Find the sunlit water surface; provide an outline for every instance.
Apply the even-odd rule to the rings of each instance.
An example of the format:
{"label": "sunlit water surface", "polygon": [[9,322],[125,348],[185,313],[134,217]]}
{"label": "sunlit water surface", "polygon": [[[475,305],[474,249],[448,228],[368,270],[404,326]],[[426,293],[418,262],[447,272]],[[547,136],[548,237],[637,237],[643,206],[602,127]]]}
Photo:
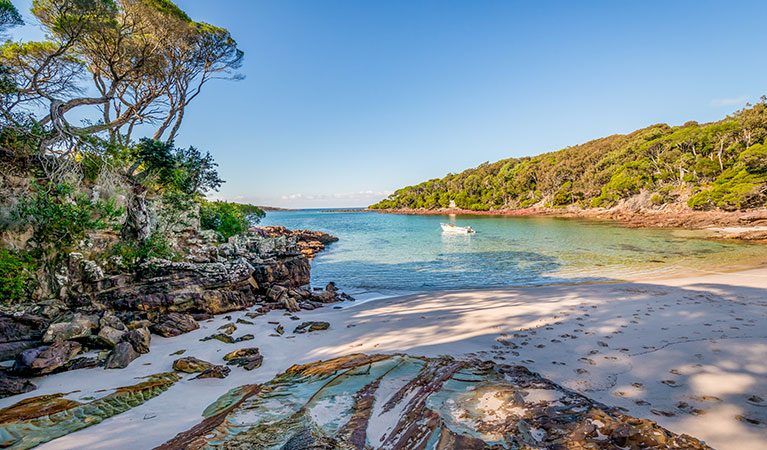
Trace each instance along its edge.
{"label": "sunlit water surface", "polygon": [[[544,217],[474,216],[459,215],[430,216],[382,214],[371,212],[325,212],[317,210],[268,212],[260,225],[280,225],[293,229],[305,229],[323,231],[339,237],[339,241],[328,246],[312,263],[312,285],[322,286],[331,281],[350,294],[365,298],[434,290],[529,286],[569,282],[603,281],[667,276],[713,270],[735,270],[754,266],[767,261],[767,250],[763,245],[729,241],[704,239],[705,233],[677,230],[628,229],[608,222]],[[449,222],[461,226],[469,225],[478,232],[470,236],[441,232],[440,222]]]}

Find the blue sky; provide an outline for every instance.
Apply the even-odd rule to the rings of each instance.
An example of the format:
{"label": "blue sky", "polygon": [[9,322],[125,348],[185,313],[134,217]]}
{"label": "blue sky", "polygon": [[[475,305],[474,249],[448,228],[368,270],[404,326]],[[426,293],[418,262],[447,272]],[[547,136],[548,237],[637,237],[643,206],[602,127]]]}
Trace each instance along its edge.
{"label": "blue sky", "polygon": [[[180,0],[175,2],[193,18],[228,28],[245,52],[244,81],[211,83],[188,109],[177,145],[193,145],[213,153],[227,182],[215,196],[231,200],[286,207],[335,207],[366,206],[397,188],[503,158],[533,155],[662,122],[677,125],[692,119],[703,122],[719,119],[767,93],[767,36],[764,32],[767,2],[658,1],[632,2],[394,1]],[[36,32],[30,27],[16,32],[15,38],[31,38]],[[28,19],[29,0],[14,2]]]}

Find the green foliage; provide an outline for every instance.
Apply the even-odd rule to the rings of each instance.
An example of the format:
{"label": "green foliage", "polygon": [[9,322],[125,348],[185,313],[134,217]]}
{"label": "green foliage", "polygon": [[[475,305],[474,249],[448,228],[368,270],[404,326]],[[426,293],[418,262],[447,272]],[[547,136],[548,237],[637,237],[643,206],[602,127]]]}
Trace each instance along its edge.
{"label": "green foliage", "polygon": [[760,173],[767,172],[767,145],[763,144],[757,144],[750,147],[739,155],[739,160],[750,173]]}
{"label": "green foliage", "polygon": [[171,248],[167,238],[161,234],[154,234],[147,239],[140,241],[134,241],[128,240],[120,241],[111,248],[111,252],[113,256],[119,256],[122,260],[125,269],[129,272],[133,272],[139,264],[152,258],[158,258],[172,260],[176,260],[178,255]]}
{"label": "green foliage", "polygon": [[203,201],[200,205],[200,221],[202,229],[218,231],[225,241],[232,236],[242,233],[251,225],[259,222],[264,217],[265,213],[259,208],[253,205],[224,202],[213,202]]}
{"label": "green foliage", "polygon": [[23,24],[22,18],[19,12],[9,0],[0,0],[0,32],[6,31],[4,30],[9,27]]}
{"label": "green foliage", "polygon": [[[445,208],[452,199],[459,208],[477,210],[524,208],[544,202],[546,206],[559,207],[573,204],[597,207],[611,207],[620,200],[647,190],[660,193],[664,204],[673,201],[680,195],[665,195],[676,189],[698,192],[689,202],[696,207],[742,208],[759,203],[766,182],[754,171],[767,167],[767,156],[762,144],[767,136],[767,97],[755,105],[750,105],[721,121],[709,124],[689,122],[675,128],[661,123],[624,135],[615,135],[534,157],[514,158],[483,164],[465,171],[400,189],[370,208],[377,209],[426,209]],[[733,168],[746,169],[747,173],[729,172]]]}
{"label": "green foliage", "polygon": [[24,301],[30,294],[35,284],[35,279],[34,275],[36,268],[36,263],[26,255],[4,249],[0,249],[0,303],[6,304]]}
{"label": "green foliage", "polygon": [[22,198],[11,213],[12,221],[19,226],[29,226],[33,232],[29,243],[32,247],[31,254],[49,258],[73,249],[86,235],[89,231],[103,229],[116,222],[122,213],[121,208],[117,208],[114,201],[90,201],[84,193],[76,192],[70,184],[50,184],[44,187],[33,184],[34,192],[29,196]]}
{"label": "green foliage", "polygon": [[163,191],[173,190],[190,195],[202,194],[210,190],[217,190],[223,182],[216,170],[217,166],[209,152],[203,153],[193,147],[186,149],[175,148],[172,142],[169,143],[143,138],[138,145],[131,150],[130,156],[135,163],[132,172],[138,169],[143,170],[136,176],[142,180],[152,180],[158,190]]}
{"label": "green foliage", "polygon": [[714,182],[711,189],[700,191],[688,200],[688,206],[695,209],[709,209],[714,207],[726,210],[731,210],[767,206],[767,144],[755,144],[740,153],[734,165],[723,172]]}

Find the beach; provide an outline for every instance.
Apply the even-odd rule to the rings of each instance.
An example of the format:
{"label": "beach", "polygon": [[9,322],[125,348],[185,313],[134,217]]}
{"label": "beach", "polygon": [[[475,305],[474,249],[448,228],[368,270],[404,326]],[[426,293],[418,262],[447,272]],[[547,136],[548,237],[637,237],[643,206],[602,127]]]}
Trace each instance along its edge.
{"label": "beach", "polygon": [[[99,391],[137,383],[136,378],[171,370],[175,351],[219,364],[223,355],[238,348],[258,346],[264,358],[263,366],[250,372],[235,367],[226,379],[193,379],[191,374],[156,398],[98,424],[41,445],[41,449],[108,448],[153,448],[198,423],[205,408],[233,387],[264,382],[293,365],[355,353],[402,353],[427,356],[451,355],[459,359],[474,358],[524,366],[565,387],[634,416],[653,420],[676,433],[691,434],[716,449],[753,450],[764,448],[767,431],[767,267],[731,273],[708,273],[662,280],[502,289],[432,292],[342,305],[297,313],[300,321],[279,310],[251,320],[254,325],[238,324],[234,336],[251,333],[255,340],[234,344],[198,340],[216,332],[219,326],[245,317],[245,310],[215,317],[194,331],[174,338],[153,337],[149,354],[142,355],[126,369],[108,372],[100,368],[72,371],[34,379],[39,390],[0,401],[2,408],[27,397],[63,392],[76,401]],[[291,333],[303,321],[328,321],[331,328],[306,334]],[[274,332],[278,322],[285,330],[284,336]]]}

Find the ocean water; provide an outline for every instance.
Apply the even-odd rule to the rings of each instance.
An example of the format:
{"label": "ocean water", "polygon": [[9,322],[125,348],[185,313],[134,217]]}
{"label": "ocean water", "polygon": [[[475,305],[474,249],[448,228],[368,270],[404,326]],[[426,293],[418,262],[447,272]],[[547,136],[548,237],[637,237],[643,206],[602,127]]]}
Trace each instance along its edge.
{"label": "ocean water", "polygon": [[[305,229],[323,231],[339,237],[339,241],[328,246],[312,261],[312,285],[321,287],[331,280],[349,294],[364,298],[437,290],[530,286],[572,282],[604,281],[659,277],[703,271],[734,270],[753,266],[767,260],[767,251],[763,245],[707,239],[704,233],[681,230],[628,229],[605,221],[543,217],[483,216],[463,215],[428,216],[310,210],[269,212],[259,225],[280,225],[293,229]],[[465,235],[441,232],[440,222],[472,227],[478,233]]]}

